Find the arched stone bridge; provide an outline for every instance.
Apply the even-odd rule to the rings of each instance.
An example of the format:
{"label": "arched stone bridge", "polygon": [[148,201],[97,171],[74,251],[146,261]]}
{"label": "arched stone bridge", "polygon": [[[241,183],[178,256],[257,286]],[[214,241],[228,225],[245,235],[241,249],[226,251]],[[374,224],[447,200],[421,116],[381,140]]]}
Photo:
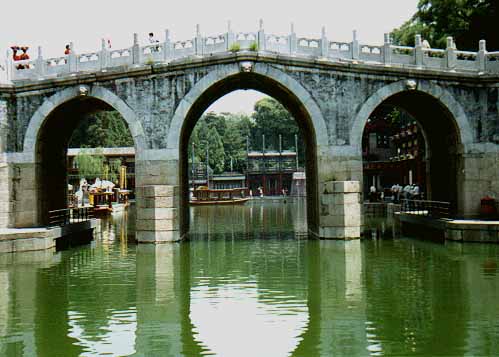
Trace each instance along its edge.
{"label": "arched stone bridge", "polygon": [[[415,49],[393,46],[387,37],[385,45],[377,48],[359,45],[357,40],[337,46],[323,35],[306,46],[293,32],[283,40],[267,35],[261,30],[248,40],[230,32],[212,41],[199,35],[181,49],[167,39],[155,52],[150,46],[140,47],[136,40],[127,57],[114,56],[105,48],[82,62],[82,55],[71,54],[56,72],[40,56],[30,69],[11,72],[12,84],[0,86],[0,227],[31,227],[45,224],[47,211],[66,206],[66,153],[68,140],[80,119],[88,112],[116,109],[126,121],[134,139],[136,154],[137,240],[151,242],[179,240],[188,229],[187,174],[187,143],[195,123],[209,105],[227,93],[239,89],[255,89],[272,96],[284,104],[296,119],[304,135],[307,161],[307,200],[310,231],[323,238],[358,238],[360,234],[360,189],[362,181],[362,132],[369,116],[381,104],[397,105],[412,114],[422,126],[427,145],[428,195],[432,199],[452,202],[461,216],[472,216],[478,213],[481,196],[499,194],[498,162],[499,134],[499,63],[497,54],[487,52],[483,41],[478,53],[458,52],[450,39],[447,51],[423,49],[418,36]],[[240,42],[240,51],[230,47]]]}

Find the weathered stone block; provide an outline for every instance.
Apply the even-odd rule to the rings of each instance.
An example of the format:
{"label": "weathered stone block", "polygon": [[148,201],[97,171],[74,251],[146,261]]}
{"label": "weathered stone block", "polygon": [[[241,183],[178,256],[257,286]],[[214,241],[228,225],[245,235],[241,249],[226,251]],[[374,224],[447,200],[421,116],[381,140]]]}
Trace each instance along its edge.
{"label": "weathered stone block", "polygon": [[361,226],[361,215],[328,215],[326,216],[320,216],[320,227],[354,227]]}
{"label": "weathered stone block", "polygon": [[179,206],[179,202],[180,198],[179,196],[174,196],[170,197],[166,197],[146,198],[141,198],[137,197],[136,202],[138,208],[175,208]]}
{"label": "weathered stone block", "polygon": [[445,239],[456,241],[462,241],[463,239],[463,237],[462,230],[454,229],[447,229],[445,232]]}
{"label": "weathered stone block", "polygon": [[337,193],[333,194],[320,194],[321,204],[328,205],[337,205],[348,204],[359,203],[360,201],[360,194],[358,193]]}
{"label": "weathered stone block", "polygon": [[14,210],[14,202],[10,201],[2,201],[2,198],[0,198],[0,213],[6,213],[13,212]]}
{"label": "weathered stone block", "polygon": [[136,231],[136,240],[140,243],[159,243],[174,242],[182,240],[181,239],[180,231]]}
{"label": "weathered stone block", "polygon": [[169,185],[147,185],[136,188],[137,194],[141,197],[147,198],[164,197],[172,197],[179,196],[180,193],[179,186]]}
{"label": "weathered stone block", "polygon": [[51,248],[55,246],[55,240],[51,238],[27,238],[21,239],[13,240],[13,247],[14,251],[19,252],[32,251],[43,250]]}
{"label": "weathered stone block", "polygon": [[335,181],[334,184],[333,188],[334,192],[355,193],[361,192],[360,191],[360,185],[359,181]]}
{"label": "weathered stone block", "polygon": [[142,208],[137,210],[137,220],[151,220],[172,219],[176,219],[178,216],[178,208]]}
{"label": "weathered stone block", "polygon": [[173,160],[141,160],[136,163],[136,181],[138,186],[151,185],[178,185],[178,162]]}
{"label": "weathered stone block", "polygon": [[329,214],[334,215],[340,215],[345,216],[349,215],[358,216],[360,217],[362,208],[360,204],[358,203],[351,203],[349,204],[340,204],[329,206]]}
{"label": "weathered stone block", "polygon": [[13,245],[13,241],[11,240],[4,241],[0,240],[0,253],[10,253],[14,251]]}
{"label": "weathered stone block", "polygon": [[340,239],[344,240],[355,239],[360,239],[360,227],[319,227],[319,235],[321,239]]}
{"label": "weathered stone block", "polygon": [[164,231],[179,230],[179,222],[177,218],[173,219],[153,219],[149,220],[139,219],[136,222],[136,229],[139,231]]}
{"label": "weathered stone block", "polygon": [[[23,227],[32,227],[36,225],[37,221],[37,216],[36,211],[22,211],[18,212],[15,212],[15,226],[20,228]],[[28,208],[33,208],[32,206],[30,207],[25,207]]]}

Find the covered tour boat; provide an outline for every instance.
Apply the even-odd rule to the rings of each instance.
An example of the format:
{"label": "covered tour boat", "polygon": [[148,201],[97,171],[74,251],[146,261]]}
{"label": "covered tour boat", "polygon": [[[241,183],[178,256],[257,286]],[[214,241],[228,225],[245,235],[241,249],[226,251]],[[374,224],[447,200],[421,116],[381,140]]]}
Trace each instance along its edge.
{"label": "covered tour boat", "polygon": [[249,190],[245,187],[228,189],[210,189],[205,186],[201,186],[190,192],[192,193],[190,200],[190,204],[195,205],[208,205],[231,204],[243,204],[249,200],[248,194]]}

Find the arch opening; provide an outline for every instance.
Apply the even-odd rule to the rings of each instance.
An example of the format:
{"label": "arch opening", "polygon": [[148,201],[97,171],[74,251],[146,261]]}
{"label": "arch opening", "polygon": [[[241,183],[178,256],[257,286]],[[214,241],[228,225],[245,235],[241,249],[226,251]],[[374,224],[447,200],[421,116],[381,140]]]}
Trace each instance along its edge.
{"label": "arch opening", "polygon": [[[451,202],[451,213],[458,214],[460,207],[459,187],[460,183],[460,168],[462,164],[461,145],[461,134],[455,117],[439,99],[425,92],[414,90],[406,90],[394,94],[381,101],[369,115],[362,136],[364,196],[371,200],[379,200],[381,191],[388,198],[384,200],[397,200],[391,189],[396,183],[404,188],[408,185],[418,186],[418,190],[407,194],[403,192],[398,196],[436,201]],[[376,194],[371,193],[375,188]]]}
{"label": "arch opening", "polygon": [[180,222],[181,234],[189,232],[189,174],[190,170],[189,163],[189,140],[196,124],[206,110],[219,99],[232,92],[239,90],[255,90],[275,99],[288,111],[298,126],[303,142],[303,148],[297,148],[304,152],[305,170],[306,181],[307,221],[309,231],[317,232],[318,222],[318,188],[317,165],[317,145],[316,134],[311,115],[302,101],[288,88],[277,80],[261,74],[252,72],[248,73],[241,72],[226,77],[214,83],[201,93],[192,104],[186,114],[182,123],[179,142],[179,178],[181,197],[181,207]]}
{"label": "arch opening", "polygon": [[[134,189],[134,169],[136,142],[128,123],[116,108],[102,99],[90,96],[80,96],[71,98],[54,107],[41,123],[36,133],[34,148],[36,167],[36,194],[38,198],[37,218],[38,224],[45,225],[49,224],[49,211],[70,207],[93,204],[109,205],[108,199],[97,195],[106,188],[96,189],[93,197],[89,197],[90,186],[98,179],[112,182],[117,187]],[[80,180],[83,176],[87,180],[88,186],[80,188]],[[83,159],[92,161],[87,166],[93,167],[83,169]],[[82,190],[83,199],[78,200],[76,192]],[[111,201],[118,201],[119,197],[113,195]],[[90,125],[81,125],[90,121]],[[80,149],[86,147],[85,152]]]}

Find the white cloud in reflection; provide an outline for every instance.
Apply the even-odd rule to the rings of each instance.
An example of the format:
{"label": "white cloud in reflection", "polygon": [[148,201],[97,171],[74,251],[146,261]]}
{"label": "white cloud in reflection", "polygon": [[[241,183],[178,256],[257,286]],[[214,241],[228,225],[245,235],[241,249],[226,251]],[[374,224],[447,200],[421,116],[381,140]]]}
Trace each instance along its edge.
{"label": "white cloud in reflection", "polygon": [[253,356],[288,356],[297,348],[303,333],[307,327],[309,316],[306,301],[294,299],[279,292],[263,293],[258,290],[256,283],[247,284],[227,284],[215,287],[203,286],[197,287],[191,291],[191,306],[190,315],[191,321],[194,326],[195,339],[217,356]]}

